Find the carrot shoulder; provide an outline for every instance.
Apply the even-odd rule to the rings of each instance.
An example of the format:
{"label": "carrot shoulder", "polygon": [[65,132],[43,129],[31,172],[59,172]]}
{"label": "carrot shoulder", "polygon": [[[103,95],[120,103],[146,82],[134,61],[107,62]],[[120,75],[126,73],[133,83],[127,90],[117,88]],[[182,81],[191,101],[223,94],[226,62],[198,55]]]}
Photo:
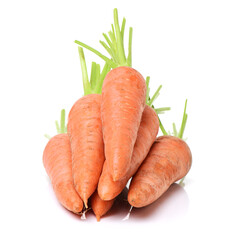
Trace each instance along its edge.
{"label": "carrot shoulder", "polygon": [[135,173],[147,155],[157,135],[159,127],[158,117],[155,111],[150,107],[146,105],[142,115],[141,121],[136,142],[134,146],[133,153],[131,161],[131,165],[126,176],[122,179],[118,181],[113,181],[111,176],[108,170],[108,163],[109,162],[105,161],[102,174],[99,180],[98,188],[98,192],[100,196],[103,200],[109,200],[114,198],[119,195],[126,185],[128,181]]}
{"label": "carrot shoulder", "polygon": [[72,175],[72,165],[71,150],[69,138],[67,134],[58,134],[50,139],[44,150],[43,157],[43,163],[47,173],[50,178],[54,191],[59,202],[67,209],[72,212],[77,213],[81,212],[83,207],[83,203],[80,197],[76,191],[74,187]]}

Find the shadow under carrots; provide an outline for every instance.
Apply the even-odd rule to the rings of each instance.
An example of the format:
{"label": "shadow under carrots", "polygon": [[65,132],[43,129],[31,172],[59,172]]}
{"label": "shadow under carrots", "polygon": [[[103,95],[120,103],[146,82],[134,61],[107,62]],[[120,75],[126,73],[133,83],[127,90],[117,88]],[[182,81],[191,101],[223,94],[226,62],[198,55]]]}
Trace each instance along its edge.
{"label": "shadow under carrots", "polygon": [[189,199],[187,194],[183,187],[176,183],[173,183],[169,188],[160,198],[151,204],[145,207],[141,208],[133,208],[130,214],[128,221],[144,221],[148,218],[152,220],[156,219],[161,220],[170,220],[177,219],[185,215],[188,209],[189,203]]}

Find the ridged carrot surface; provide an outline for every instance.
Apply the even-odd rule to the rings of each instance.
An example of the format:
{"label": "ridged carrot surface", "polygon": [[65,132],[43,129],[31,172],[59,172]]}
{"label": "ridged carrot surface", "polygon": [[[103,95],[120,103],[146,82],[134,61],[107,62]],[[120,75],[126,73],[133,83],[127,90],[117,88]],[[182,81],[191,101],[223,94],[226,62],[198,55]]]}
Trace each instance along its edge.
{"label": "ridged carrot surface", "polygon": [[76,191],[74,187],[72,175],[72,165],[71,150],[69,138],[67,134],[58,134],[50,139],[46,146],[44,150],[43,157],[43,163],[47,173],[51,181],[54,191],[59,202],[66,208],[70,211],[77,213],[81,212],[83,207],[83,203],[80,197]]}
{"label": "ridged carrot surface", "polygon": [[190,150],[186,142],[177,137],[171,136],[162,136],[157,138],[152,147],[148,155],[138,170],[136,174],[132,179],[129,190],[128,196],[128,200],[131,205],[135,207],[142,207],[150,204],[156,200],[169,188],[171,184],[178,180],[182,178],[187,174],[190,169],[192,161],[192,155]]}
{"label": "ridged carrot surface", "polygon": [[98,189],[98,193],[100,197],[104,200],[109,200],[114,198],[119,195],[126,185],[128,181],[135,173],[147,155],[152,145],[155,140],[158,133],[159,126],[159,122],[158,117],[154,110],[150,107],[146,105],[142,115],[141,121],[136,142],[134,146],[130,169],[127,174],[124,178],[118,181],[113,181],[111,176],[108,170],[107,161],[105,161],[102,174],[99,180]]}
{"label": "ridged carrot surface", "polygon": [[113,200],[105,201],[100,198],[97,191],[95,191],[93,195],[91,197],[91,207],[97,219],[97,221],[100,221],[100,218],[108,212],[111,208],[114,202],[114,198]]}
{"label": "ridged carrot surface", "polygon": [[67,128],[70,139],[72,152],[72,160],[73,176],[75,187],[77,191],[83,200],[87,208],[87,200],[96,189],[101,172],[104,161],[104,151],[102,131],[101,116],[100,112],[101,100],[101,94],[90,94],[83,97],[76,102],[73,106],[69,114],[68,119],[68,123]]}
{"label": "ridged carrot surface", "polygon": [[108,161],[108,165],[109,171],[115,181],[125,177],[129,169],[134,145],[137,137],[137,134],[145,104],[146,92],[146,86],[145,81],[141,74],[132,68],[128,67],[117,67],[109,72],[105,78],[102,89],[102,98],[101,113],[106,161]]}

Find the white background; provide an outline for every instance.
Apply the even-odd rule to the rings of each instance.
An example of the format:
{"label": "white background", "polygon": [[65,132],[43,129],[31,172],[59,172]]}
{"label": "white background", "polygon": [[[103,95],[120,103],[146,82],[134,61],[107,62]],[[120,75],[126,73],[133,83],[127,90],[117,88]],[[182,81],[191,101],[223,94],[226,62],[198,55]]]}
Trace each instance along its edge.
{"label": "white background", "polygon": [[[240,1],[225,0],[179,1],[104,1],[23,1],[0,1],[0,97],[1,115],[0,122],[1,130],[0,201],[1,239],[88,239],[94,237],[101,239],[149,239],[151,235],[159,239],[216,239],[220,237],[224,239],[240,239],[239,226],[240,203],[239,190],[239,170],[240,164],[239,149],[240,119],[239,115],[240,45]],[[98,40],[103,39],[101,34],[110,30],[110,25],[113,21],[112,11],[117,6],[121,20],[124,15],[127,20],[126,28],[133,26],[133,67],[140,71],[144,77],[151,76],[151,94],[159,84],[163,85],[159,99],[154,104],[160,107],[171,106],[171,111],[160,117],[166,128],[170,130],[173,120],[179,126],[181,120],[185,98],[189,99],[187,111],[189,116],[185,134],[193,155],[193,166],[186,178],[184,189],[175,184],[157,203],[143,209],[134,209],[128,220],[122,221],[128,210],[128,206],[117,207],[98,223],[92,213],[87,214],[87,219],[83,220],[67,211],[58,204],[42,164],[42,153],[47,141],[43,134],[55,135],[54,121],[59,118],[60,111],[63,107],[68,111],[76,100],[82,96],[81,74],[77,48],[73,40],[80,40],[104,52]],[[104,65],[102,61],[89,52],[84,51],[89,66],[92,59]]]}

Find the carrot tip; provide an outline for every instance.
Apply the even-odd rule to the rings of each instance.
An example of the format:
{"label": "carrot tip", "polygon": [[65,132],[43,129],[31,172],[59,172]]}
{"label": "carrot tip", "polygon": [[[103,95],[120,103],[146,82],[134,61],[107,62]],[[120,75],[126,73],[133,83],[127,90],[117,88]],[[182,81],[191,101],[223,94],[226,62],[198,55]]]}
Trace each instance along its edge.
{"label": "carrot tip", "polygon": [[96,215],[96,218],[99,223],[100,220],[100,216],[98,215]]}

